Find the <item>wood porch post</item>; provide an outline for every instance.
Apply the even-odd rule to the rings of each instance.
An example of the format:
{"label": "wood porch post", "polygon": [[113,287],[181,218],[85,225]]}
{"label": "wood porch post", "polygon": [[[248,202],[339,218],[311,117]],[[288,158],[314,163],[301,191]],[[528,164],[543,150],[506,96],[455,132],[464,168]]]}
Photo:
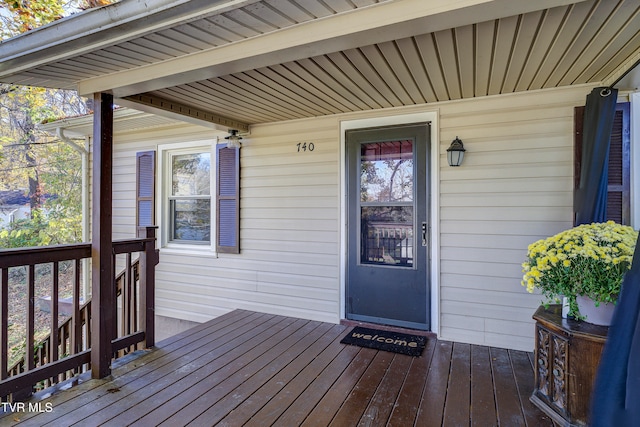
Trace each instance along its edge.
{"label": "wood porch post", "polygon": [[102,378],[110,375],[110,365],[112,357],[112,340],[114,336],[115,310],[113,253],[112,232],[112,183],[113,127],[113,95],[104,93],[95,93],[94,100],[93,144],[92,219],[92,257],[91,356],[92,378]]}

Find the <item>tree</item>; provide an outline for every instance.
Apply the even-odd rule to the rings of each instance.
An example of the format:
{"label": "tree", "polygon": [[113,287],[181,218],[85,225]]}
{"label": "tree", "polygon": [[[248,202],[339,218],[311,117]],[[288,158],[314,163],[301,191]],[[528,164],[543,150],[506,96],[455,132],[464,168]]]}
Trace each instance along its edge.
{"label": "tree", "polygon": [[23,33],[54,21],[68,15],[84,10],[114,3],[114,0],[71,0],[67,1],[53,0],[12,0],[0,2],[0,7],[4,13],[0,13],[3,29],[2,34],[4,38]]}
{"label": "tree", "polygon": [[[74,92],[51,89],[4,84],[0,84],[0,172],[4,178],[0,181],[0,190],[21,189],[29,196],[32,215],[31,221],[15,223],[0,238],[0,246],[13,247],[17,244],[22,245],[69,243],[79,241],[81,234],[81,204],[80,171],[81,159],[75,150],[49,135],[38,131],[37,124],[70,116],[84,115],[89,112],[87,101]],[[17,0],[0,2],[0,39],[6,39],[91,7],[101,6],[113,2],[102,0]]]}

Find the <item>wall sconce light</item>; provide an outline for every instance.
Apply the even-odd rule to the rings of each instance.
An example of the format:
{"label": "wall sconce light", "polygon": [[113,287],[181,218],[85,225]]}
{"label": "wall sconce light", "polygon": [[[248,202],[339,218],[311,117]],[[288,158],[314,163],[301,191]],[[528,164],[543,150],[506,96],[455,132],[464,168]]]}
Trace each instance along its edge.
{"label": "wall sconce light", "polygon": [[447,150],[447,157],[449,166],[456,167],[461,165],[464,157],[465,149],[461,140],[457,136],[452,142],[450,146]]}
{"label": "wall sconce light", "polygon": [[227,147],[230,148],[239,148],[241,147],[241,143],[242,137],[238,135],[238,130],[234,129],[229,129],[229,135],[224,138],[227,140]]}

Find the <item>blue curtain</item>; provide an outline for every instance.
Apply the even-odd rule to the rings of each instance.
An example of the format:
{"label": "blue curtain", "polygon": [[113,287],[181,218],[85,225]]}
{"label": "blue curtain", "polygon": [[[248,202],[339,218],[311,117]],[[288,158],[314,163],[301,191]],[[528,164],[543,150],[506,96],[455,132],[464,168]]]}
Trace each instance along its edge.
{"label": "blue curtain", "polygon": [[595,89],[587,96],[584,115],[581,168],[579,186],[575,193],[574,199],[575,225],[606,221],[608,169],[608,158],[611,133],[617,100],[617,89],[600,87]]}
{"label": "blue curtain", "polygon": [[592,393],[590,426],[595,427],[628,426],[635,426],[640,425],[640,237],[635,248],[631,269],[625,274],[620,295],[617,304],[597,372],[594,388]]}

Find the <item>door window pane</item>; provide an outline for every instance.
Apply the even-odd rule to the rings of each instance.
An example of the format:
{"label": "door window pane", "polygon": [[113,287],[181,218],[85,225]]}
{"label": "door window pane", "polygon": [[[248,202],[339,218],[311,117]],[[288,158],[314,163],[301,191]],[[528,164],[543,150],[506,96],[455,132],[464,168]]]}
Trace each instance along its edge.
{"label": "door window pane", "polygon": [[413,144],[411,140],[403,140],[399,141],[390,141],[362,144],[361,148],[360,181],[361,202],[409,202],[413,200]]}
{"label": "door window pane", "polygon": [[361,211],[361,263],[400,266],[413,266],[413,242],[414,238],[413,227],[413,206],[362,206]]}

